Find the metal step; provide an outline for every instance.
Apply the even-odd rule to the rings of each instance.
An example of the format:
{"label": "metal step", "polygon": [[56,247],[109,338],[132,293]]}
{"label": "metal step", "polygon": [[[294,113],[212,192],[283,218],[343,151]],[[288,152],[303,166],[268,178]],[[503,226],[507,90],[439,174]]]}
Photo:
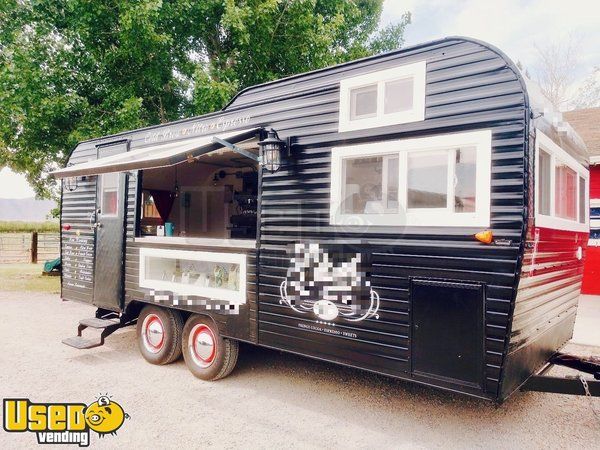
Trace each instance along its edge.
{"label": "metal step", "polygon": [[[103,345],[107,337],[122,327],[132,325],[137,322],[137,317],[132,318],[124,314],[120,316],[116,313],[108,311],[99,308],[96,313],[97,317],[89,318],[80,320],[77,331],[77,336],[65,339],[61,342],[65,344],[78,349],[88,349],[98,347]],[[84,330],[89,328],[101,330],[99,339],[85,339],[82,335]]]}
{"label": "metal step", "polygon": [[80,336],[76,336],[74,337],[67,338],[61,341],[67,345],[79,349],[89,349],[97,347],[103,345],[103,340],[96,340],[86,339]]}
{"label": "metal step", "polygon": [[120,323],[119,319],[112,319],[90,318],[80,320],[79,324],[82,326],[98,329],[106,328],[110,326],[119,324]]}

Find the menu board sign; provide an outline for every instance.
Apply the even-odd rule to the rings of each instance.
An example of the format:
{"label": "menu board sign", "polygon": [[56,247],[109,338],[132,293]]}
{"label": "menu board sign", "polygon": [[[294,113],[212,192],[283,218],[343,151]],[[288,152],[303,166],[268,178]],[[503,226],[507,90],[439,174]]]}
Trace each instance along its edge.
{"label": "menu board sign", "polygon": [[62,266],[64,285],[69,287],[88,288],[93,279],[94,243],[93,236],[70,236],[63,239],[62,252]]}

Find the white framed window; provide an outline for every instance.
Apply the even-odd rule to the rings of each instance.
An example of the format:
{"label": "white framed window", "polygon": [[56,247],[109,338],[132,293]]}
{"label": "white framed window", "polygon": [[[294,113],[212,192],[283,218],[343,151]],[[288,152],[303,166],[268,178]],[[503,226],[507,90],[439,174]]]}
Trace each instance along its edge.
{"label": "white framed window", "polygon": [[340,81],[339,124],[339,132],[349,131],[424,120],[426,65],[425,61],[415,63],[383,70],[345,79]]}
{"label": "white framed window", "polygon": [[412,139],[388,141],[332,149],[330,224],[348,226],[448,226],[487,227],[490,223],[491,151],[491,130],[479,131]]}
{"label": "white framed window", "polygon": [[139,281],[140,287],[158,290],[166,290],[182,295],[189,295],[205,297],[212,299],[228,301],[232,304],[246,304],[246,254],[192,251],[149,248],[140,248]]}
{"label": "white framed window", "polygon": [[589,171],[540,130],[536,130],[535,157],[536,170],[535,177],[535,224],[540,227],[576,231],[587,231],[589,227]]}

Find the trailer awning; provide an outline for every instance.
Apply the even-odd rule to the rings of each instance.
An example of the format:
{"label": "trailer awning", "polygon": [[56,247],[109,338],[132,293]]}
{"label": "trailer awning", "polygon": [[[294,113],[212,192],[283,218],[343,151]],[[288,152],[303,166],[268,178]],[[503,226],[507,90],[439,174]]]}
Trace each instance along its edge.
{"label": "trailer awning", "polygon": [[85,175],[94,175],[113,172],[122,172],[132,170],[155,168],[174,165],[225,147],[222,143],[215,142],[215,137],[233,144],[240,143],[247,140],[255,138],[259,128],[252,128],[185,139],[174,142],[152,144],[127,152],[102,158],[71,166],[51,172],[56,178],[61,178]]}

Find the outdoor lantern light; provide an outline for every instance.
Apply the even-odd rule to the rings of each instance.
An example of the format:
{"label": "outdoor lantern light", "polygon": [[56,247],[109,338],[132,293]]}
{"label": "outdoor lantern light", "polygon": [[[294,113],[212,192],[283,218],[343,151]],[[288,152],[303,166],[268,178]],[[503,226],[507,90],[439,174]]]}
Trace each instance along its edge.
{"label": "outdoor lantern light", "polygon": [[280,169],[281,163],[281,156],[285,143],[281,140],[272,128],[268,132],[267,138],[258,143],[261,149],[261,163],[267,170],[273,173]]}
{"label": "outdoor lantern light", "polygon": [[64,186],[66,190],[71,192],[76,190],[78,186],[78,182],[77,177],[69,177],[64,179]]}

